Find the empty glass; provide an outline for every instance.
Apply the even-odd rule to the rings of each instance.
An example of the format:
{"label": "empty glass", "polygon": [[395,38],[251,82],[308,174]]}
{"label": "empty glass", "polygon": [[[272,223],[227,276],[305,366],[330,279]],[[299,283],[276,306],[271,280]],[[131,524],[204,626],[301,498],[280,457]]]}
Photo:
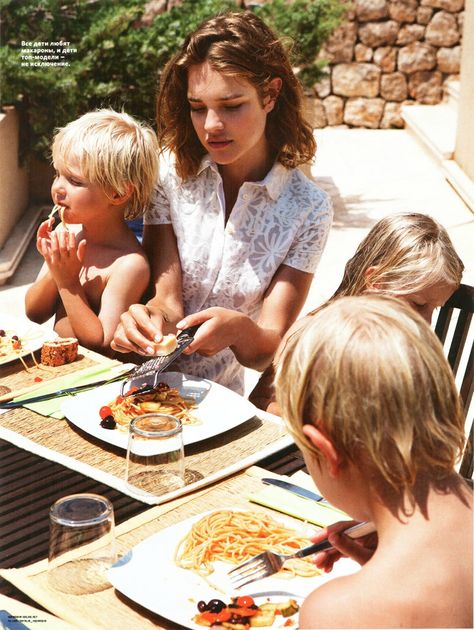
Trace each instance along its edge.
{"label": "empty glass", "polygon": [[148,413],[136,418],[130,422],[125,479],[130,490],[139,495],[159,497],[167,493],[185,486],[184,452],[182,430],[182,424],[179,419],[171,415],[156,413]]}
{"label": "empty glass", "polygon": [[111,586],[107,578],[107,571],[116,560],[113,506],[107,498],[96,494],[76,494],[64,497],[56,501],[50,509],[50,529],[48,579],[50,586],[62,592],[78,595],[100,591]]}

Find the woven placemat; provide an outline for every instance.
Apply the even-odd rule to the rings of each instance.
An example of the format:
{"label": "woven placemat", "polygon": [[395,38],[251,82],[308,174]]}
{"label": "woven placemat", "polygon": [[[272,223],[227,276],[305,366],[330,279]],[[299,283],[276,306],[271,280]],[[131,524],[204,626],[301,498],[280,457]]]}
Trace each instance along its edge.
{"label": "woven placemat", "polygon": [[[293,443],[280,418],[259,410],[258,415],[225,432],[185,447],[186,487],[158,498],[138,496],[125,486],[124,479],[126,450],[107,444],[66,421],[40,415],[31,410],[22,407],[0,414],[0,437],[19,447],[89,476],[145,503],[154,504],[172,499],[243,469]],[[80,361],[110,360],[85,350]],[[87,366],[76,364],[76,370]]]}
{"label": "woven placemat", "polygon": [[55,379],[93,366],[98,364],[111,365],[119,364],[119,361],[114,360],[81,347],[79,349],[77,360],[72,363],[55,367],[38,365],[40,358],[40,352],[35,352],[36,364],[29,354],[23,359],[27,367],[27,370],[19,359],[3,365],[0,368],[0,392],[4,393],[4,388],[15,392],[29,388],[38,388],[45,383]]}
{"label": "woven placemat", "polygon": [[[142,630],[149,628],[161,628],[173,630],[181,627],[139,606],[111,587],[98,593],[77,596],[60,593],[49,587],[47,579],[47,559],[33,565],[19,569],[0,570],[0,575],[52,613],[65,620],[87,630],[110,630],[110,628],[122,628]],[[251,505],[246,498],[249,493],[258,491],[261,486],[260,477],[269,473],[257,467],[253,467],[248,470],[191,495],[152,508],[117,527],[116,536],[120,553],[125,553],[131,548],[158,531],[215,507],[232,505],[238,507],[274,514],[271,510],[258,506]]]}

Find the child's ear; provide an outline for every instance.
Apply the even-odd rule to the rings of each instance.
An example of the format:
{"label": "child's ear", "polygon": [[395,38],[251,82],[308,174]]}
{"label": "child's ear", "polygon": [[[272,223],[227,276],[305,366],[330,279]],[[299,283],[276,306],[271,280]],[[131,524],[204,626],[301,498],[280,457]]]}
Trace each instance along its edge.
{"label": "child's ear", "polygon": [[369,267],[368,267],[364,274],[365,283],[367,289],[378,288],[380,288],[379,287],[378,283],[374,283],[373,281],[373,277],[376,272],[378,267],[376,266],[371,266]]}
{"label": "child's ear", "polygon": [[120,205],[127,202],[130,198],[133,192],[134,188],[133,183],[128,183],[126,189],[125,193],[121,195],[119,192],[115,191],[112,193],[111,200],[112,205]]}
{"label": "child's ear", "polygon": [[343,460],[335,448],[333,443],[329,437],[328,437],[315,426],[312,424],[303,424],[303,432],[308,439],[321,454],[325,460],[329,473],[333,477],[337,477],[341,468]]}

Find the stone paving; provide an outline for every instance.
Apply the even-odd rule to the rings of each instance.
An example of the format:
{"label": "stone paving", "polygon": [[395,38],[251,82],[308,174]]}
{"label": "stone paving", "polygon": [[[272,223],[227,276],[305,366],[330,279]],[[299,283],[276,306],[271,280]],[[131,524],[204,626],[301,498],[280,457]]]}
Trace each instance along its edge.
{"label": "stone paving", "polygon": [[[316,131],[318,146],[317,158],[311,172],[319,184],[332,195],[334,207],[334,222],[326,248],[317,271],[303,312],[310,310],[330,296],[339,283],[345,263],[372,225],[383,216],[402,211],[422,212],[432,216],[446,227],[466,267],[463,282],[474,285],[474,215],[445,179],[438,165],[407,130],[378,130],[327,128]],[[0,287],[0,311],[10,314],[23,315],[23,298],[28,285],[33,281],[41,265],[41,258],[37,253],[33,240],[18,270],[8,284]],[[248,371],[248,388],[254,380],[255,373]]]}

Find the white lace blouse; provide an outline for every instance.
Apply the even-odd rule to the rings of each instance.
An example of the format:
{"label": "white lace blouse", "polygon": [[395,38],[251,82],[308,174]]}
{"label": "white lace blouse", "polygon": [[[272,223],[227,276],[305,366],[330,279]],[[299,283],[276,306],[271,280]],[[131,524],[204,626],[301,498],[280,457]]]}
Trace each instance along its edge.
{"label": "white lace blouse", "polygon": [[[243,183],[226,225],[223,185],[217,166],[208,156],[203,159],[197,176],[184,182],[176,175],[172,158],[165,156],[160,161],[160,180],[151,206],[145,216],[145,224],[172,224],[177,240],[182,269],[184,315],[215,306],[236,310],[256,319],[261,309],[264,294],[281,263],[310,274],[315,270],[326,242],[332,219],[331,205],[328,196],[297,169],[287,169],[279,163],[275,164],[263,181]],[[243,369],[228,347],[213,357],[203,357],[196,353],[179,359],[172,367],[195,376],[209,378],[242,394],[243,388]]]}

